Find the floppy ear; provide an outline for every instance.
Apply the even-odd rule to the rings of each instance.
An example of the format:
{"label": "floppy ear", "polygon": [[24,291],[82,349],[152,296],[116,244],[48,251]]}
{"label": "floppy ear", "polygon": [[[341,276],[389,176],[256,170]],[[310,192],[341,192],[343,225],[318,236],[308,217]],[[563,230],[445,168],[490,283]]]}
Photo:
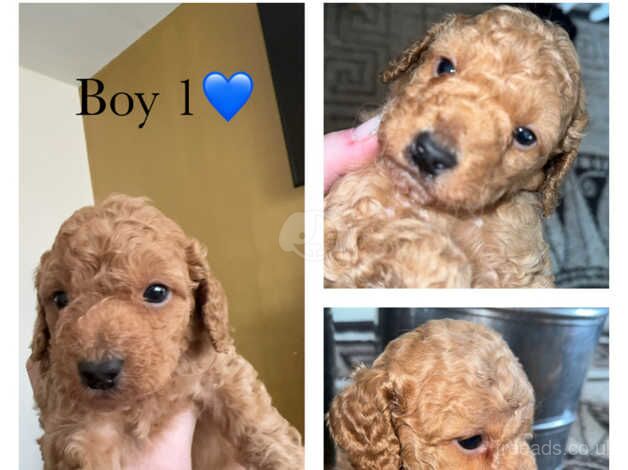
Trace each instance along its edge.
{"label": "floppy ear", "polygon": [[[35,288],[37,295],[37,312],[31,344],[31,353],[26,363],[26,368],[31,384],[35,401],[40,410],[45,410],[47,405],[47,379],[50,368],[50,355],[49,350],[51,335],[49,327],[46,319],[45,312],[41,298],[39,294],[40,288],[41,272],[41,268],[45,260],[49,256],[49,252],[45,252],[41,257],[40,264],[36,272],[35,281]],[[40,417],[40,424],[43,426]]]}
{"label": "floppy ear", "polygon": [[577,90],[575,107],[568,127],[560,147],[558,154],[553,156],[545,167],[545,179],[542,188],[544,214],[548,216],[552,213],[558,203],[559,188],[563,180],[572,166],[577,156],[584,129],[588,122],[588,115],[586,109],[586,96],[579,65],[577,53],[567,33],[557,25],[554,29],[557,47],[565,62],[568,73],[576,83]]}
{"label": "floppy ear", "polygon": [[355,372],[353,376],[354,383],[338,395],[332,402],[328,416],[328,425],[332,436],[336,443],[345,453],[354,467],[362,469],[399,470],[401,462],[400,453],[400,443],[395,431],[392,420],[392,409],[395,399],[393,384],[388,374],[382,370],[363,367]]}
{"label": "floppy ear", "polygon": [[50,331],[45,316],[45,312],[39,294],[41,275],[41,267],[49,255],[49,252],[45,252],[41,257],[39,266],[37,269],[35,277],[35,288],[37,295],[37,313],[31,345],[31,353],[29,361],[38,362],[46,369],[48,365],[48,351],[50,339]]}
{"label": "floppy ear", "polygon": [[588,116],[586,110],[586,99],[583,85],[580,83],[578,102],[572,121],[563,140],[561,153],[551,158],[546,167],[545,172],[545,180],[541,189],[543,197],[543,203],[544,213],[547,217],[553,212],[558,203],[559,189],[563,180],[572,166],[578,154],[579,147],[583,134],[583,132],[588,122]]}
{"label": "floppy ear", "polygon": [[31,345],[31,354],[29,360],[35,362],[40,362],[43,366],[47,366],[48,362],[48,348],[50,340],[50,332],[45,317],[45,312],[38,298],[37,315]]}
{"label": "floppy ear", "polygon": [[465,18],[461,15],[447,15],[443,21],[432,26],[421,40],[416,41],[400,54],[401,55],[391,61],[386,69],[380,75],[380,80],[384,83],[388,83],[395,80],[401,75],[407,71],[415,64],[419,62],[422,54],[439,34],[460,19]]}
{"label": "floppy ear", "polygon": [[206,258],[206,251],[197,240],[191,240],[186,252],[191,280],[196,284],[195,291],[195,313],[200,322],[208,332],[214,349],[219,352],[226,352],[232,347],[233,343],[229,330],[228,311],[227,300],[223,289],[220,283],[210,271]]}

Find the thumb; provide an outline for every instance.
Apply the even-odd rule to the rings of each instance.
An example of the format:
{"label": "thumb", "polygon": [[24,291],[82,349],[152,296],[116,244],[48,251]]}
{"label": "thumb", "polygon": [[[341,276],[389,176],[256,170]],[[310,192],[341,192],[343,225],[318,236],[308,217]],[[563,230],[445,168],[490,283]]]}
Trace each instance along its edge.
{"label": "thumb", "polygon": [[325,136],[325,193],[338,177],[364,166],[374,160],[378,153],[379,147],[377,136],[381,116],[377,115],[358,127],[330,133]]}

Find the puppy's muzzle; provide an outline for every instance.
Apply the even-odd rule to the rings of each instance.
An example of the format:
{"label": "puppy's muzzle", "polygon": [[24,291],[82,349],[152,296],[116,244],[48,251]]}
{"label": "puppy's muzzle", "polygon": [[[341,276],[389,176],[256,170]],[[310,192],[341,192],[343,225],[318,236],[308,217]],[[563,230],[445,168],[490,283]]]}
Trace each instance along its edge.
{"label": "puppy's muzzle", "polygon": [[418,166],[422,173],[432,176],[436,176],[456,166],[457,162],[457,158],[456,154],[438,143],[431,132],[423,131],[418,134],[406,149],[406,154],[411,161]]}
{"label": "puppy's muzzle", "polygon": [[124,361],[118,358],[99,361],[83,361],[79,362],[78,367],[81,382],[87,387],[94,390],[107,390],[116,386],[121,373]]}

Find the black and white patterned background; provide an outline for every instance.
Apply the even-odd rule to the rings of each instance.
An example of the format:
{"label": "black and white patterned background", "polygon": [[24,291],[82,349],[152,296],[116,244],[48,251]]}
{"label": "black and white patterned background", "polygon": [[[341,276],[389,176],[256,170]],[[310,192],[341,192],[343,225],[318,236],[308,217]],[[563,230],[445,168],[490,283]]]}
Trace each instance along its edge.
{"label": "black and white patterned background", "polygon": [[[561,287],[608,287],[608,211],[609,203],[608,88],[609,52],[608,41],[608,23],[591,23],[583,17],[571,16],[577,28],[576,46],[579,53],[587,92],[590,123],[575,167],[563,187],[564,198],[556,213],[547,219],[545,226],[546,237],[550,244],[557,284]],[[377,78],[388,62],[448,12],[475,14],[494,6],[485,4],[325,4],[325,132],[351,127],[358,123],[360,115],[381,105],[386,97],[386,87],[380,84]]]}

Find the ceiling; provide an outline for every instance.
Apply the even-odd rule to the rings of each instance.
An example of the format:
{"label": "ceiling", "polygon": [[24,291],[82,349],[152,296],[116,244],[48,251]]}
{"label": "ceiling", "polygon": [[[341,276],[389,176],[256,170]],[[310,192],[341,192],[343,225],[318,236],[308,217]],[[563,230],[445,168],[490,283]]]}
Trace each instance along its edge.
{"label": "ceiling", "polygon": [[77,77],[86,78],[92,76],[171,12],[179,4],[48,4],[20,4],[20,65],[58,80],[78,86]]}

